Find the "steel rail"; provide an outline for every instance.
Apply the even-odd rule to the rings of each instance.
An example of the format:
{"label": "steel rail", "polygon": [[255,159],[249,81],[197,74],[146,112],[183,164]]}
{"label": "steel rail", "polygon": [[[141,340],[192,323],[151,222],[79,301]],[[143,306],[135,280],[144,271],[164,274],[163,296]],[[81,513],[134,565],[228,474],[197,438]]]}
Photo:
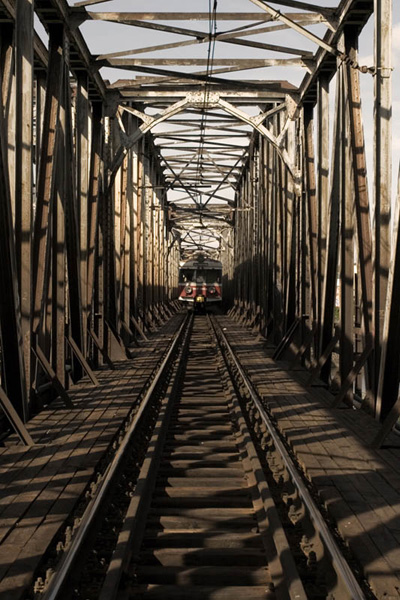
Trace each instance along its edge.
{"label": "steel rail", "polygon": [[142,464],[135,489],[132,495],[130,503],[124,517],[124,522],[119,533],[117,542],[113,551],[101,589],[96,600],[113,600],[117,598],[120,581],[129,561],[129,555],[135,556],[139,551],[144,533],[143,525],[146,521],[153,491],[157,476],[157,472],[164,446],[175,398],[180,384],[180,375],[184,370],[184,366],[187,360],[186,356],[188,351],[193,320],[193,314],[188,320],[188,324],[182,336],[182,342],[172,372],[169,384],[148,446],[146,456]]}
{"label": "steel rail", "polygon": [[[260,535],[264,537],[268,535],[272,543],[265,544],[266,555],[271,573],[272,582],[278,600],[307,600],[308,596],[305,589],[282,522],[265,475],[245,418],[245,413],[239,402],[240,395],[234,388],[234,376],[230,373],[228,356],[224,353],[215,322],[207,315],[219,352],[224,364],[224,372],[228,373],[229,382],[225,384],[231,388],[230,399],[232,410],[242,440],[237,439],[237,444],[241,451],[244,451],[246,456],[243,460],[248,462],[250,470],[246,470],[249,488],[256,488],[258,492],[258,505],[253,504],[258,516],[258,526]],[[279,567],[275,564],[275,555],[278,559]],[[265,516],[265,520],[261,517],[262,512]]]}
{"label": "steel rail", "polygon": [[109,491],[131,441],[136,431],[139,422],[152,397],[153,393],[173,355],[178,345],[184,331],[190,321],[189,313],[181,325],[175,337],[140,406],[127,432],[112,461],[105,471],[103,478],[94,496],[89,503],[82,518],[81,523],[69,549],[64,555],[57,570],[50,581],[47,589],[43,595],[43,600],[57,600],[63,591],[63,587],[86,540],[97,517],[99,511]]}
{"label": "steel rail", "polygon": [[324,544],[331,556],[335,570],[342,580],[348,590],[352,600],[366,600],[366,597],[357,581],[346,560],[343,556],[320,512],[284,445],[270,418],[261,403],[253,385],[246,374],[241,364],[237,358],[221,327],[214,318],[212,323],[216,324],[216,328],[224,343],[258,411],[263,422],[267,428],[277,450],[281,455],[283,461],[295,485]]}

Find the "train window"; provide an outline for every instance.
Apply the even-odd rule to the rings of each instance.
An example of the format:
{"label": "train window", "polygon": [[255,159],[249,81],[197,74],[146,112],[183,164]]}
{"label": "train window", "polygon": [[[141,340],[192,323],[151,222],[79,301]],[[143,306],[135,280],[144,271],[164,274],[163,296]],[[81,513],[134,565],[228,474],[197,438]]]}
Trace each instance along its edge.
{"label": "train window", "polygon": [[179,275],[179,279],[180,283],[192,282],[194,279],[194,270],[192,269],[181,269]]}
{"label": "train window", "polygon": [[199,283],[204,283],[205,281],[205,274],[204,270],[197,269],[196,274],[196,282]]}
{"label": "train window", "polygon": [[219,270],[211,269],[197,269],[196,278],[196,282],[199,283],[203,283],[212,284],[218,282],[218,278],[220,278],[221,273]]}

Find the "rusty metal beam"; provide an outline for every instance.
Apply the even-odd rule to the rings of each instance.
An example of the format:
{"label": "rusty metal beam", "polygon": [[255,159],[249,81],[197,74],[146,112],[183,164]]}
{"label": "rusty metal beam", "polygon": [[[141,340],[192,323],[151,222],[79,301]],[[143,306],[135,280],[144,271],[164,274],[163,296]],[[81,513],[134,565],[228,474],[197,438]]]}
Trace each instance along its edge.
{"label": "rusty metal beam", "polygon": [[[19,300],[15,242],[13,228],[7,152],[7,145],[6,126],[2,106],[0,110],[0,257],[0,332],[5,393],[9,398],[20,419],[25,422],[28,417],[27,390],[26,386],[21,321],[21,316]],[[10,58],[9,52],[2,52],[2,59]],[[2,72],[0,68],[0,89],[3,89]]]}
{"label": "rusty metal beam", "polygon": [[63,62],[63,50],[64,34],[62,26],[53,26],[50,31],[49,48],[49,65],[43,123],[43,129],[41,135],[41,151],[37,187],[37,195],[32,254],[32,268],[34,273],[32,297],[33,297],[33,332],[37,333],[42,317],[42,303],[47,290],[45,278],[46,270],[46,256],[50,207],[54,193],[55,183],[58,121],[61,92],[64,73]]}
{"label": "rusty metal beam", "polygon": [[[392,68],[391,64],[392,40],[392,0],[374,0],[375,29],[374,48],[375,61],[374,94],[374,238],[374,319],[375,341],[375,367],[377,374],[380,368],[386,303],[386,299],[391,252],[390,233],[391,212],[392,142]],[[377,396],[376,412],[377,418],[384,418],[392,402],[388,402],[388,407],[384,407],[382,396]],[[375,386],[379,385],[375,377]]]}
{"label": "rusty metal beam", "polygon": [[15,168],[15,221],[16,253],[21,314],[21,322],[23,341],[25,372],[25,377],[28,397],[31,384],[31,278],[32,274],[31,263],[31,239],[33,212],[33,160],[34,156],[33,137],[33,96],[34,74],[34,51],[33,0],[17,0],[15,5],[16,13],[15,67],[16,81],[16,101],[15,105],[16,113],[16,135],[14,160]]}

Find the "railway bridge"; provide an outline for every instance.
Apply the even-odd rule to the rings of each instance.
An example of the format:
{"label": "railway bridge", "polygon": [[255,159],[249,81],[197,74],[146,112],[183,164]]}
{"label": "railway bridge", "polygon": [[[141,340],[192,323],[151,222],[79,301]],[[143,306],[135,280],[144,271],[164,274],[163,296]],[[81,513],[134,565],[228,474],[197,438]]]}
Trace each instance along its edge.
{"label": "railway bridge", "polygon": [[[400,267],[398,145],[392,125],[400,99],[396,32],[400,26],[400,8],[390,0],[229,0],[150,2],[146,7],[122,0],[0,0],[0,493],[0,599],[205,599],[400,598]],[[222,304],[198,315],[179,300],[179,268],[185,260],[208,257],[222,262]]]}

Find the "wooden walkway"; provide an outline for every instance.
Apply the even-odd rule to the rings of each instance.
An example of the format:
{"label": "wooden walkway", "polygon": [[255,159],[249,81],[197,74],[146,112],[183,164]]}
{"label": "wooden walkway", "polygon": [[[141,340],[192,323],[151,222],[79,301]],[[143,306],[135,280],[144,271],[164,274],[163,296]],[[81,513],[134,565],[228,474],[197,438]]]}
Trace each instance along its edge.
{"label": "wooden walkway", "polygon": [[43,555],[75,506],[128,413],[135,404],[144,385],[157,363],[182,317],[177,315],[139,349],[133,350],[133,359],[115,362],[116,370],[105,368],[96,372],[100,386],[94,387],[89,380],[84,380],[69,392],[74,404],[74,409],[66,409],[61,402],[56,401],[29,422],[28,429],[36,445],[28,449],[17,443],[0,448],[0,600],[18,600],[26,597],[25,592],[32,582],[33,575]]}
{"label": "wooden walkway", "polygon": [[335,409],[329,407],[334,397],[320,387],[306,388],[301,381],[301,374],[288,370],[284,362],[277,362],[272,359],[274,349],[268,347],[228,317],[223,317],[223,323],[229,340],[236,349],[242,362],[269,408],[279,427],[294,451],[307,476],[317,489],[337,527],[362,569],[375,595],[380,599],[399,600],[400,596],[400,438],[395,434],[390,434],[381,450],[372,450],[369,446],[380,425],[364,412],[350,409],[343,405]]}

